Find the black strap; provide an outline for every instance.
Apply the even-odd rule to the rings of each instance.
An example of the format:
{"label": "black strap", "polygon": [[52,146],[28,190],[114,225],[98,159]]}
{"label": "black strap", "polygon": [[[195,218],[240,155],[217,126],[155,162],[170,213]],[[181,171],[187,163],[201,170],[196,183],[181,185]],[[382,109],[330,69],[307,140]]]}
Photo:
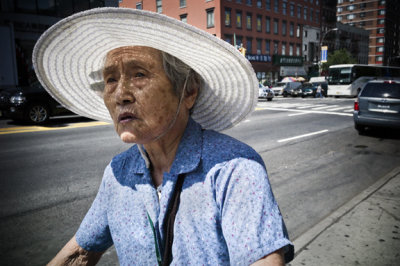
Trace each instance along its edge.
{"label": "black strap", "polygon": [[164,251],[162,261],[162,266],[166,266],[170,264],[172,260],[172,248],[174,233],[173,234],[174,228],[174,224],[177,211],[179,207],[180,200],[180,196],[182,189],[183,181],[184,183],[185,174],[179,174],[172,197],[170,200],[164,221],[164,234],[165,240]]}

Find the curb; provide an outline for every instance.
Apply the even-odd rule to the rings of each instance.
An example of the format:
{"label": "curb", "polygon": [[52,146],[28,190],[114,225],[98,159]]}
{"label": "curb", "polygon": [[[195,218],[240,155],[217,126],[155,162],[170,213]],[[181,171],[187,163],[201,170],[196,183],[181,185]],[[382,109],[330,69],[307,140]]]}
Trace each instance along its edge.
{"label": "curb", "polygon": [[395,168],[383,177],[381,178],[372,185],[343,205],[327,217],[300,236],[293,241],[295,249],[295,257],[301,253],[310,243],[314,241],[317,237],[334,224],[338,222],[340,219],[342,217],[353,209],[359,204],[368,198],[392,179],[400,173],[400,166]]}

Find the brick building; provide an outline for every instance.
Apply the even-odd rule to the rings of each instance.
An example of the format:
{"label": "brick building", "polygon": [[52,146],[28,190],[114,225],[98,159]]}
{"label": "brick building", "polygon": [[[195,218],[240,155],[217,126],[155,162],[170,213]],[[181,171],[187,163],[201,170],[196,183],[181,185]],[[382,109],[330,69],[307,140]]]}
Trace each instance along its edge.
{"label": "brick building", "polygon": [[161,13],[183,21],[202,29],[234,45],[246,47],[246,56],[252,64],[259,79],[275,82],[285,76],[306,75],[303,63],[302,45],[303,27],[307,25],[319,28],[320,24],[321,9],[319,0],[199,0],[121,0],[118,6],[122,7],[137,8]]}
{"label": "brick building", "polygon": [[400,66],[400,2],[396,0],[338,0],[337,9],[337,18],[338,22],[352,26],[363,28],[369,31],[369,51],[368,64],[379,65],[395,65]]}

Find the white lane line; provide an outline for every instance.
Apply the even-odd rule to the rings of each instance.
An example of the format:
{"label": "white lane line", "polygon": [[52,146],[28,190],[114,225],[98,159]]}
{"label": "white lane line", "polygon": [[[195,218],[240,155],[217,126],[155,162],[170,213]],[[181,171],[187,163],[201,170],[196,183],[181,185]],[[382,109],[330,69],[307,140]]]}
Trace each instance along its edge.
{"label": "white lane line", "polygon": [[300,112],[296,113],[287,115],[290,117],[293,116],[297,116],[301,115],[310,114],[306,112]]}
{"label": "white lane line", "polygon": [[330,109],[326,109],[325,111],[336,111],[346,109],[349,107],[347,106],[343,106],[339,107]]}
{"label": "white lane line", "polygon": [[[347,116],[353,116],[353,114],[337,112],[318,111],[316,111],[318,110],[302,110],[301,112],[307,113],[324,114],[332,115]],[[265,107],[261,107],[263,108],[258,108],[255,110],[266,110],[281,111],[298,112],[298,110],[294,109],[281,108]]]}
{"label": "white lane line", "polygon": [[329,105],[320,107],[314,108],[311,109],[313,110],[317,110],[328,109],[332,107],[336,107],[339,105]]}
{"label": "white lane line", "polygon": [[312,107],[327,106],[324,104],[320,105],[322,104],[317,104],[315,105],[309,105],[298,107],[296,108],[299,109],[304,109]]}
{"label": "white lane line", "polygon": [[310,133],[297,136],[289,138],[279,140],[276,142],[284,142],[297,139],[306,137],[310,136],[324,133],[330,131],[326,129],[324,130],[323,130],[315,132]]}

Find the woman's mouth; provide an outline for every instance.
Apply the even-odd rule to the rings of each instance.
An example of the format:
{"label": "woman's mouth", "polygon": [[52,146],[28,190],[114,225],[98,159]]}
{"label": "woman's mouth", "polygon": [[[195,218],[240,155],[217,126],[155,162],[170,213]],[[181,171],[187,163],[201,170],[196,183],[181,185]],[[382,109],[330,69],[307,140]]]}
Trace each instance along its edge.
{"label": "woman's mouth", "polygon": [[118,123],[126,123],[136,119],[136,117],[133,113],[125,112],[121,114],[118,117]]}

